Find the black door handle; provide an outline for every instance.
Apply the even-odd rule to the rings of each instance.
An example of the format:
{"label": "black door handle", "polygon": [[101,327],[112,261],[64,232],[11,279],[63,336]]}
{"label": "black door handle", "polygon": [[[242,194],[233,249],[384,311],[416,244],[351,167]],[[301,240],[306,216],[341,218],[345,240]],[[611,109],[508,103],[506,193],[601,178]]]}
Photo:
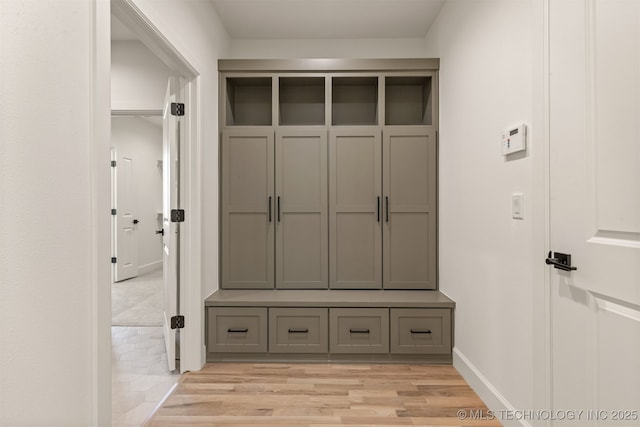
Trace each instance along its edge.
{"label": "black door handle", "polygon": [[164,229],[160,229],[162,230],[157,230],[156,229],[155,234],[159,234],[163,236],[164,236]]}
{"label": "black door handle", "polygon": [[389,222],[389,197],[387,196],[385,196],[386,208],[386,222]]}
{"label": "black door handle", "polygon": [[378,195],[377,200],[377,222],[380,222],[380,198]]}
{"label": "black door handle", "polygon": [[272,222],[272,198],[270,195],[268,198],[268,218],[269,222]]}
{"label": "black door handle", "polygon": [[134,225],[139,223],[140,221],[137,219],[133,219],[133,223]]}
{"label": "black door handle", "polygon": [[549,265],[553,265],[555,269],[560,269],[564,271],[573,271],[577,270],[577,267],[571,265],[571,255],[557,252],[553,253],[550,251],[546,260],[545,259],[545,263]]}
{"label": "black door handle", "polygon": [[280,200],[280,196],[278,196],[277,199],[277,221],[280,222],[281,220],[281,213]]}

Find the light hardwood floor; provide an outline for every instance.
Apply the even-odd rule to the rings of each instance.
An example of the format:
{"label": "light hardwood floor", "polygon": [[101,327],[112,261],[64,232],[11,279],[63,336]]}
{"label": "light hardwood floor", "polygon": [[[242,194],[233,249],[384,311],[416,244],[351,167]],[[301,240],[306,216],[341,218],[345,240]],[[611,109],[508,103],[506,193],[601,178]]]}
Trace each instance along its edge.
{"label": "light hardwood floor", "polygon": [[[146,425],[152,427],[183,426],[309,426],[356,425],[487,426],[500,426],[500,422],[488,416],[478,419],[477,414],[488,415],[486,406],[452,366],[416,365],[276,364],[240,364],[218,363],[207,365],[199,372],[185,374],[177,387]],[[464,410],[465,419],[458,414]]]}

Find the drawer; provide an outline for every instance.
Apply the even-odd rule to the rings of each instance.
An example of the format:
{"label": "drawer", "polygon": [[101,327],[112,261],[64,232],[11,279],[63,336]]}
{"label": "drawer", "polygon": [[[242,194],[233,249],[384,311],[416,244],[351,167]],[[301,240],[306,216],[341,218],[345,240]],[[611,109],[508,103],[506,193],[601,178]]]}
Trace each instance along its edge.
{"label": "drawer", "polygon": [[267,308],[210,307],[208,311],[208,325],[207,352],[267,353]]}
{"label": "drawer", "polygon": [[451,354],[451,311],[447,309],[390,309],[391,352],[397,354]]}
{"label": "drawer", "polygon": [[273,353],[328,353],[328,308],[269,308],[269,351]]}
{"label": "drawer", "polygon": [[370,354],[389,353],[389,311],[385,308],[333,308],[329,310],[330,318],[330,353],[363,353]]}

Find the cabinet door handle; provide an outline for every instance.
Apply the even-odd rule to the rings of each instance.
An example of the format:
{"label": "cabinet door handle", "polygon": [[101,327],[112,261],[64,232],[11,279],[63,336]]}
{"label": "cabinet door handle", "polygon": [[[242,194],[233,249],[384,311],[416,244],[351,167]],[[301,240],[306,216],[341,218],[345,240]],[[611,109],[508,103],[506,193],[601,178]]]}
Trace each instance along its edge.
{"label": "cabinet door handle", "polygon": [[389,200],[388,196],[385,196],[386,210],[386,222],[389,222]]}
{"label": "cabinet door handle", "polygon": [[269,222],[272,222],[272,198],[270,195],[268,198],[268,218]]}
{"label": "cabinet door handle", "polygon": [[420,330],[412,329],[409,331],[413,334],[430,334],[432,333],[431,330]]}
{"label": "cabinet door handle", "polygon": [[294,328],[290,328],[289,330],[288,328],[288,333],[292,334],[295,333],[308,333],[308,329],[307,328],[299,329]]}
{"label": "cabinet door handle", "polygon": [[280,196],[278,196],[277,199],[277,221],[280,222],[281,220],[281,209],[280,200]]}
{"label": "cabinet door handle", "polygon": [[370,330],[368,329],[349,329],[350,333],[357,334],[369,334],[370,332]]}
{"label": "cabinet door handle", "polygon": [[248,328],[229,328],[228,331],[228,333],[246,333],[248,332]]}
{"label": "cabinet door handle", "polygon": [[377,222],[380,222],[380,198],[378,195],[377,200]]}

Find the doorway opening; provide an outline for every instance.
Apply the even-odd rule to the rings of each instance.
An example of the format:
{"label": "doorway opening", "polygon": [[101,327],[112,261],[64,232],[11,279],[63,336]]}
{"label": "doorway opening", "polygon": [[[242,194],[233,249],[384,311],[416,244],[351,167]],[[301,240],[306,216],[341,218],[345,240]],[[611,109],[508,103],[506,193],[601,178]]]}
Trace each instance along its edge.
{"label": "doorway opening", "polygon": [[[111,172],[112,264],[111,299],[112,313],[111,326],[112,350],[112,426],[140,426],[159,403],[173,388],[180,378],[173,367],[178,356],[176,332],[167,333],[167,300],[176,301],[175,288],[166,290],[168,270],[173,272],[175,282],[176,268],[168,269],[167,234],[174,231],[168,223],[167,200],[171,200],[171,192],[166,189],[166,178],[171,165],[180,162],[176,151],[167,155],[166,145],[168,130],[166,112],[166,90],[168,81],[177,81],[172,70],[137,38],[116,16],[112,15],[111,66]],[[173,311],[179,309],[174,302]]]}

